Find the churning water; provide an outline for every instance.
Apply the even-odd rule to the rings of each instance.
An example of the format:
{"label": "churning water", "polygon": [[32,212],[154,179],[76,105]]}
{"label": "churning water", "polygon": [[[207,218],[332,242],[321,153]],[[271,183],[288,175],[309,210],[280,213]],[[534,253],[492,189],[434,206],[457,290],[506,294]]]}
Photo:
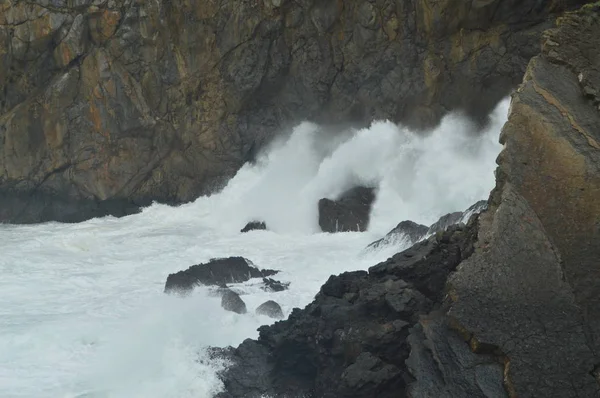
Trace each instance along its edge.
{"label": "churning water", "polygon": [[[215,372],[224,364],[203,360],[205,346],[237,345],[245,338],[257,336],[256,328],[273,320],[253,314],[253,309],[270,298],[280,303],[286,315],[295,307],[307,305],[330,274],[369,267],[401,249],[390,247],[377,251],[364,251],[365,246],[406,218],[428,225],[447,212],[463,210],[478,200],[486,198],[494,184],[495,159],[501,148],[497,140],[508,110],[508,99],[498,106],[486,131],[477,133],[466,119],[450,114],[430,135],[416,135],[389,122],[376,122],[368,129],[329,133],[310,123],[302,123],[284,138],[275,141],[253,165],[245,165],[221,192],[176,208],[156,204],[135,215],[119,219],[109,217],[76,224],[51,223],[28,226],[0,225],[0,397],[154,398],[209,397],[221,387]],[[253,280],[241,285],[250,314],[239,315],[221,310],[219,298],[212,296],[202,287],[186,298],[162,294],[167,275],[214,257],[244,255],[260,267],[282,270],[277,279],[291,282],[288,292],[266,293]],[[379,188],[368,232],[362,233],[318,234],[316,202],[323,197],[333,198],[358,183]],[[239,234],[245,223],[253,219],[265,220],[270,230]]]}

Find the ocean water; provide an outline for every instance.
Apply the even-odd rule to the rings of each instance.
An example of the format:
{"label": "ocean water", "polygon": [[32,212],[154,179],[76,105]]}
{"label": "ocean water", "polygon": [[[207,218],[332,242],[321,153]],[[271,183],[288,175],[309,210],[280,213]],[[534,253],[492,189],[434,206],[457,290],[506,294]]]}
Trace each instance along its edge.
{"label": "ocean water", "polygon": [[[274,320],[253,314],[256,307],[270,298],[280,303],[286,316],[293,308],[307,305],[330,274],[367,268],[403,249],[397,246],[374,251],[365,250],[366,245],[384,234],[405,218],[428,225],[447,212],[464,210],[479,199],[486,199],[494,183],[495,159],[501,149],[498,139],[510,102],[503,100],[491,116],[491,124],[481,132],[459,115],[448,115],[437,128],[427,134],[417,134],[384,120],[362,130],[326,131],[312,123],[303,123],[283,135],[262,153],[254,164],[245,165],[221,192],[179,207],[154,205],[133,216],[119,219],[108,217],[75,224],[48,223],[28,226],[0,225],[0,397],[158,398],[209,397],[222,387],[215,373],[227,364],[207,360],[203,351],[209,346],[237,345],[246,338],[258,337],[257,328]],[[250,312],[244,316],[222,310],[219,299],[202,287],[186,298],[162,293],[167,275],[214,257],[245,256],[259,267],[282,270],[276,279],[292,283],[286,292],[264,293],[255,280],[237,286]],[[357,183],[378,188],[368,232],[360,233],[320,234],[316,203],[322,197],[334,198]],[[250,220],[265,220],[270,230],[239,234],[239,230]]]}

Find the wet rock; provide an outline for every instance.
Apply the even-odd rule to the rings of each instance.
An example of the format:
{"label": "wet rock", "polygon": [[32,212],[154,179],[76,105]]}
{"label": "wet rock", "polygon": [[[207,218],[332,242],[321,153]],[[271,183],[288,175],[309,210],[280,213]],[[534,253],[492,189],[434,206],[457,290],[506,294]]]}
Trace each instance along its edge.
{"label": "wet rock", "polygon": [[372,203],[375,198],[374,189],[363,187],[356,187],[342,194],[338,200],[322,199],[318,202],[319,220],[319,224],[323,232],[331,232],[364,231],[367,229],[369,221],[369,215]]}
{"label": "wet rock", "polygon": [[221,297],[221,304],[222,308],[228,311],[237,313],[238,314],[243,314],[247,313],[246,303],[240,298],[239,294],[231,290],[227,289],[223,293]]}
{"label": "wet rock", "polygon": [[263,278],[263,282],[264,286],[260,288],[265,291],[276,292],[280,292],[288,289],[290,283],[283,283],[279,281],[269,278]]}
{"label": "wet rock", "polygon": [[[373,119],[389,119],[417,128],[432,126],[449,110],[460,109],[483,124],[494,105],[520,82],[528,60],[536,53],[540,35],[565,8],[586,2],[582,0],[551,2],[537,0],[509,1],[492,0],[479,2],[416,0],[401,2],[342,2],[331,0],[312,2],[272,0],[255,2],[181,0],[127,1],[13,1],[0,4],[0,184],[0,222],[33,222],[96,217],[100,211],[89,211],[90,202],[103,211],[107,200],[123,206],[105,214],[124,215],[154,201],[177,205],[216,190],[285,126],[308,119],[323,123],[368,125]],[[597,86],[584,80],[588,98],[598,101]]]}
{"label": "wet rock", "polygon": [[372,249],[376,249],[383,246],[392,245],[404,247],[410,247],[426,235],[429,229],[427,226],[410,221],[403,221],[385,235],[385,237],[369,244],[367,248]]}
{"label": "wet rock", "polygon": [[244,282],[252,278],[261,278],[275,274],[279,271],[269,270],[261,270],[252,266],[248,259],[241,257],[228,257],[230,258],[213,259],[205,264],[194,265],[186,270],[169,275],[166,281],[165,288],[165,292],[177,291],[178,292],[186,292],[192,290],[195,286],[200,285],[219,286],[224,287],[229,283],[239,283]]}
{"label": "wet rock", "polygon": [[[476,232],[456,229],[446,232],[444,237],[432,237],[429,244],[413,253],[410,264],[398,259],[398,271],[394,273],[356,271],[330,277],[312,303],[302,310],[294,309],[287,320],[259,328],[259,341],[247,340],[237,348],[221,351],[233,365],[221,374],[226,390],[218,397],[303,396],[388,397],[406,396],[412,378],[405,362],[410,353],[410,345],[407,339],[411,327],[419,321],[419,317],[430,312],[443,295],[443,291],[429,292],[425,273],[437,271],[437,266],[444,268],[446,275],[453,270],[468,252]],[[247,375],[258,367],[270,377],[248,379]],[[468,351],[468,344],[463,341],[464,349]],[[501,373],[497,381],[502,384]],[[473,223],[469,228],[477,228]]]}
{"label": "wet rock", "polygon": [[256,310],[256,314],[263,315],[276,319],[280,319],[284,318],[284,315],[280,305],[274,301],[270,300],[260,305]]}
{"label": "wet rock", "polygon": [[266,230],[266,223],[264,222],[257,221],[253,221],[248,223],[247,223],[245,227],[239,232],[244,233],[254,230]]}

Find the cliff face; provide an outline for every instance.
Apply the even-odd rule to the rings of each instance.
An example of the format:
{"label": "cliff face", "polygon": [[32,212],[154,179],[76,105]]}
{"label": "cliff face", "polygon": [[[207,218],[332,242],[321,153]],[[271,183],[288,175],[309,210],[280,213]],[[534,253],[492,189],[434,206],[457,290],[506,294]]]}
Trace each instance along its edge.
{"label": "cliff face", "polygon": [[530,61],[523,83],[514,95],[509,119],[503,130],[501,140],[505,147],[499,158],[498,180],[489,212],[481,218],[479,248],[471,258],[462,264],[452,281],[455,303],[450,313],[480,341],[498,347],[507,357],[506,377],[517,396],[591,397],[600,395],[598,366],[600,362],[600,95],[600,4],[584,7],[581,12],[560,17],[557,28],[545,32],[541,54]]}
{"label": "cliff face", "polygon": [[[436,397],[528,397],[571,398],[600,396],[600,51],[600,2],[558,19],[558,26],[545,32],[541,53],[530,61],[523,81],[513,98],[508,121],[500,138],[505,147],[498,159],[497,184],[491,194],[487,210],[462,229],[451,230],[419,244],[364,272],[348,273],[330,278],[310,305],[291,314],[289,320],[261,328],[258,341],[247,340],[238,348],[223,352],[235,364],[222,375],[226,389],[222,397],[260,396],[266,392],[278,397],[291,395],[364,397],[381,396]],[[253,370],[264,376],[253,377]]]}
{"label": "cliff face", "polygon": [[527,61],[537,52],[540,32],[548,26],[549,15],[584,1],[572,0],[558,2],[481,0],[464,1],[440,0],[315,1],[267,0],[173,0],[169,1],[109,0],[1,0],[0,11],[0,221],[29,222],[52,219],[74,221],[101,214],[125,214],[152,200],[176,203],[192,199],[215,188],[216,184],[229,176],[281,127],[305,118],[326,122],[366,122],[374,118],[389,118],[422,128],[436,123],[444,112],[460,107],[479,119],[521,78]]}

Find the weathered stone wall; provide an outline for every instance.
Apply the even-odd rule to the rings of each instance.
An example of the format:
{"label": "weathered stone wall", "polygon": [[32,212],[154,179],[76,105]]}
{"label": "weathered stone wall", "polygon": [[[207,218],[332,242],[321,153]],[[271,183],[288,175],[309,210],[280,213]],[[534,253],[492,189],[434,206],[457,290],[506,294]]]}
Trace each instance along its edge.
{"label": "weathered stone wall", "polygon": [[119,0],[0,0],[0,215],[0,221],[33,222],[47,219],[76,220],[105,213],[122,214],[152,199],[175,203],[190,200],[215,188],[281,128],[307,117],[316,121],[365,123],[375,118],[389,118],[419,127],[434,125],[445,112],[458,107],[477,117],[483,117],[521,78],[529,58],[537,52],[540,32],[549,26],[548,15],[583,1],[567,0],[559,2],[480,0],[463,1],[443,0],[295,0]]}

